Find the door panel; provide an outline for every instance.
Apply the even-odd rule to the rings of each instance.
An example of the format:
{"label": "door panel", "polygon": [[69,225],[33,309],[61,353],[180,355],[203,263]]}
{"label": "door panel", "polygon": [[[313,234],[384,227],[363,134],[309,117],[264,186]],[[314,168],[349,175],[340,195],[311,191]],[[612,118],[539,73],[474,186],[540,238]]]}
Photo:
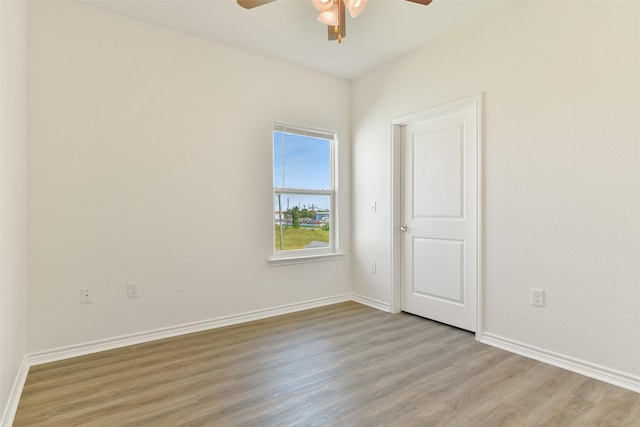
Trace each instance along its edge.
{"label": "door panel", "polygon": [[456,125],[425,132],[414,133],[412,144],[414,166],[413,171],[414,194],[413,217],[461,217],[463,205],[463,166],[461,161],[464,149],[460,126]]}
{"label": "door panel", "polygon": [[468,106],[457,111],[450,111],[401,127],[401,217],[406,229],[401,236],[401,306],[402,310],[475,332],[476,322],[477,263],[477,175],[478,137],[476,108]]}
{"label": "door panel", "polygon": [[414,238],[413,243],[413,253],[414,277],[420,280],[413,280],[413,293],[423,296],[450,302],[464,304],[464,270],[464,242],[437,239]]}

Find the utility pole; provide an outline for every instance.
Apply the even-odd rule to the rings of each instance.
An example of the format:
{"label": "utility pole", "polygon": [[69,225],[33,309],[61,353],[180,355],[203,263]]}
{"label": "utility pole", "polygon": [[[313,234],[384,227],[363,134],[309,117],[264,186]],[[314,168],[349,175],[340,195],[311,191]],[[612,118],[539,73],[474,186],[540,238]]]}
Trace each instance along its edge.
{"label": "utility pole", "polygon": [[282,213],[281,194],[278,194],[278,201],[279,221],[280,242],[280,250],[283,250],[283,238],[282,217],[283,217]]}

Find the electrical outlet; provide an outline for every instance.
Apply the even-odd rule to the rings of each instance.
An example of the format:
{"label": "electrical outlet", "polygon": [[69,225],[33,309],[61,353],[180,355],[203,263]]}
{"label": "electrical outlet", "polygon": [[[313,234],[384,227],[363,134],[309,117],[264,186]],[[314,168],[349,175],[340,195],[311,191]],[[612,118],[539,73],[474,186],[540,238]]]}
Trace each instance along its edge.
{"label": "electrical outlet", "polygon": [[540,307],[544,307],[545,301],[545,296],[544,291],[543,289],[531,288],[531,305],[533,306]]}
{"label": "electrical outlet", "polygon": [[139,296],[139,286],[137,282],[128,282],[127,285],[127,297],[130,298],[138,298]]}
{"label": "electrical outlet", "polygon": [[376,262],[372,262],[370,268],[370,273],[372,274],[376,274]]}
{"label": "electrical outlet", "polygon": [[81,304],[88,304],[93,302],[92,291],[92,289],[88,288],[81,288]]}

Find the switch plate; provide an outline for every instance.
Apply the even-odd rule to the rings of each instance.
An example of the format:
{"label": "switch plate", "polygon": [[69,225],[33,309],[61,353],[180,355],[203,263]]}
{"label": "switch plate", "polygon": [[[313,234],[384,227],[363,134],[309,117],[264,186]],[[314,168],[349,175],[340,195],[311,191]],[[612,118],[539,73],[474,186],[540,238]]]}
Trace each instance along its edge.
{"label": "switch plate", "polygon": [[88,304],[93,302],[92,291],[92,289],[88,288],[81,288],[81,304]]}
{"label": "switch plate", "polygon": [[377,209],[377,202],[375,201],[374,200],[371,204],[370,208],[372,213],[376,213]]}
{"label": "switch plate", "polygon": [[533,306],[540,307],[544,307],[545,303],[545,296],[544,291],[543,289],[531,288],[531,305]]}
{"label": "switch plate", "polygon": [[372,262],[370,268],[370,273],[372,274],[376,274],[376,268],[377,270],[376,262]]}

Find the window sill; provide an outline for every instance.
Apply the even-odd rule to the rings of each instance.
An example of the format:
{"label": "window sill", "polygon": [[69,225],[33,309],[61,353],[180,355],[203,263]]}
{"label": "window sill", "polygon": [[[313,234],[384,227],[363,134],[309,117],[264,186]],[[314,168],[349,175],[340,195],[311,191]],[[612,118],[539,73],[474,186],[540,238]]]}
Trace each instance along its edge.
{"label": "window sill", "polygon": [[286,265],[309,263],[321,262],[330,261],[341,259],[347,254],[343,253],[331,253],[329,254],[324,254],[301,256],[297,256],[278,258],[272,258],[268,259],[268,263],[270,267],[274,267]]}

